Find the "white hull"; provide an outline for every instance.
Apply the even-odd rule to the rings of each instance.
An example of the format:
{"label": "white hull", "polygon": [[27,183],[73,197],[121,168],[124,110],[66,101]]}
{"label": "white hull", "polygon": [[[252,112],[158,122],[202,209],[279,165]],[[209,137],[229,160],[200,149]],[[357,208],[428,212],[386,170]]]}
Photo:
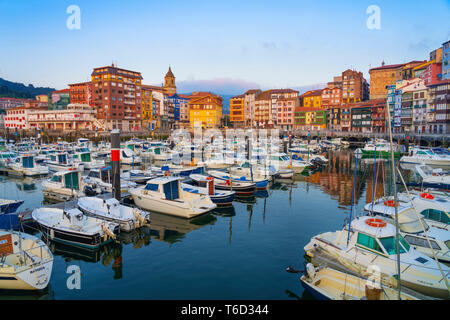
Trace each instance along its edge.
{"label": "white hull", "polygon": [[205,203],[205,209],[198,208],[194,208],[190,207],[186,201],[174,201],[162,199],[151,195],[150,193],[146,194],[142,193],[143,189],[130,189],[130,193],[136,205],[141,208],[145,210],[172,215],[179,217],[186,218],[192,218],[199,215],[206,213],[212,210],[217,207],[215,204],[209,205]]}

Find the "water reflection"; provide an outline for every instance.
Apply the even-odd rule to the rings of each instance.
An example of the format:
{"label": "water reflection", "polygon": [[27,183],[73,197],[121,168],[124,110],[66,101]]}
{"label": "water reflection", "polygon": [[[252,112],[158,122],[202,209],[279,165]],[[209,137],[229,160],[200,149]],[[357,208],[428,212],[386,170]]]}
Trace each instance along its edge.
{"label": "water reflection", "polygon": [[215,216],[209,213],[193,219],[185,219],[163,214],[155,213],[151,213],[151,223],[150,227],[151,231],[151,235],[155,240],[162,241],[172,244],[181,241],[186,234],[207,225],[214,225],[217,219]]}
{"label": "water reflection", "polygon": [[[355,177],[356,158],[352,150],[345,150],[347,151],[329,152],[328,158],[330,164],[322,170],[314,173],[304,179],[307,185],[310,184],[318,185],[326,193],[332,196],[332,198],[337,200],[341,208],[347,206],[351,205],[352,196]],[[358,167],[356,175],[355,198],[355,204],[365,195],[366,203],[372,202],[373,195],[377,198],[385,195],[389,195],[393,193],[392,180],[392,169],[391,162],[386,159],[377,159],[374,173],[374,168],[375,158],[358,159]],[[404,168],[400,167],[405,180],[409,181],[415,174]],[[373,191],[375,184],[375,193]]]}

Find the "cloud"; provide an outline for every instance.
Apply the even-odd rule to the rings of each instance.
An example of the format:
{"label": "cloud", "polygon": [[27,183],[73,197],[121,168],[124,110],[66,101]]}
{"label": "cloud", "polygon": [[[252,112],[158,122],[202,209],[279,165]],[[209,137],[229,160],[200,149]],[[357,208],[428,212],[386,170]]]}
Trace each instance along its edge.
{"label": "cloud", "polygon": [[277,49],[277,47],[278,47],[276,43],[272,41],[266,41],[262,43],[262,46],[266,49]]}
{"label": "cloud", "polygon": [[215,78],[208,80],[191,80],[177,81],[177,91],[187,93],[195,91],[208,91],[220,94],[231,95],[236,95],[241,94],[250,89],[256,89],[260,88],[260,85],[254,82],[249,82],[244,80],[227,78]]}

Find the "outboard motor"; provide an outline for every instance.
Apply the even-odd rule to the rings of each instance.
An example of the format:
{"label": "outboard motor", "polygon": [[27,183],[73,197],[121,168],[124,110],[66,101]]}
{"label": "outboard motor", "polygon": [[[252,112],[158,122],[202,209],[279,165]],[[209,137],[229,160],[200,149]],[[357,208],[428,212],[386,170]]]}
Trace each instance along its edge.
{"label": "outboard motor", "polygon": [[314,279],[316,274],[314,265],[312,263],[308,263],[306,266],[306,270],[307,274],[310,279]]}
{"label": "outboard motor", "polygon": [[91,197],[92,197],[96,195],[97,195],[97,194],[96,190],[91,186],[87,185],[84,188],[84,192],[86,196]]}

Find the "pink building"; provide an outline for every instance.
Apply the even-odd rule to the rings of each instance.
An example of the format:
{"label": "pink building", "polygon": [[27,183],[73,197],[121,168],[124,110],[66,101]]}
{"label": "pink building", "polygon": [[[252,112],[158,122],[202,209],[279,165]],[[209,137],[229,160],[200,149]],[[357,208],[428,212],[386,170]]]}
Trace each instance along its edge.
{"label": "pink building", "polygon": [[294,122],[294,112],[295,108],[299,106],[299,97],[291,97],[289,98],[278,98],[276,106],[277,106],[277,125],[283,129],[287,129],[288,130],[293,128]]}

